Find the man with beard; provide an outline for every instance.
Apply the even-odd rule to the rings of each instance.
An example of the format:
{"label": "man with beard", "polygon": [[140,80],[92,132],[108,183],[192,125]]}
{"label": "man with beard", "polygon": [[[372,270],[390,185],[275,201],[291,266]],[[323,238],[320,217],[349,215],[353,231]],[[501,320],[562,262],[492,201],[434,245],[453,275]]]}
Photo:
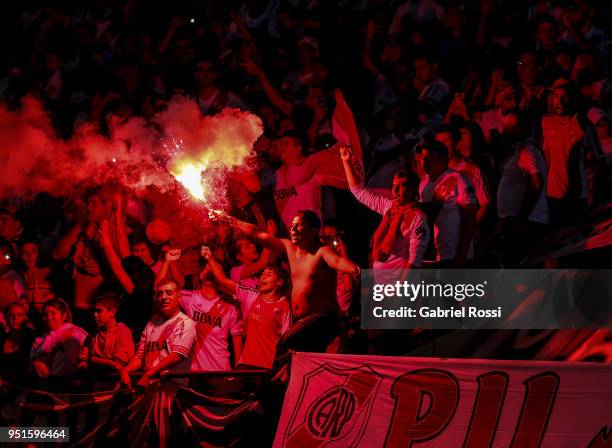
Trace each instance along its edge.
{"label": "man with beard", "polygon": [[551,226],[560,227],[586,210],[587,189],[586,154],[587,149],[583,122],[577,112],[577,93],[570,81],[560,78],[553,83],[549,99],[549,109],[551,113],[542,117],[542,147],[548,171],[548,176],[546,186]]}
{"label": "man with beard", "polygon": [[326,350],[327,345],[332,341],[338,332],[338,304],[336,294],[336,274],[335,270],[359,275],[361,269],[350,260],[334,252],[330,247],[322,245],[319,239],[320,219],[312,210],[299,210],[293,219],[290,230],[290,239],[281,239],[261,231],[255,226],[229,217],[240,231],[277,253],[287,255],[290,267],[292,288],[291,301],[291,310],[295,325],[285,337],[285,345],[296,350],[321,352]]}

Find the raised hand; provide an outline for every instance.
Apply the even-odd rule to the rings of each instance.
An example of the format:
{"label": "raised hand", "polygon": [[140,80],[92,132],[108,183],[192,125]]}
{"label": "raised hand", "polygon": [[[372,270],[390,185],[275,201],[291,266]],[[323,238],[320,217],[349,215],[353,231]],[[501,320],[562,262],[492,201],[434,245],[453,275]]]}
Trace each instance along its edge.
{"label": "raised hand", "polygon": [[268,219],[267,222],[267,232],[269,235],[276,236],[277,232],[278,232],[278,228],[276,224],[273,219]]}
{"label": "raised hand", "polygon": [[207,246],[202,246],[201,248],[200,255],[204,258],[208,260],[211,256],[212,254],[211,249]]}
{"label": "raised hand", "polygon": [[344,161],[350,161],[353,153],[351,147],[349,146],[340,146],[339,148],[341,159]]}
{"label": "raised hand", "polygon": [[165,261],[171,262],[176,261],[181,258],[181,249],[169,249],[165,254]]}

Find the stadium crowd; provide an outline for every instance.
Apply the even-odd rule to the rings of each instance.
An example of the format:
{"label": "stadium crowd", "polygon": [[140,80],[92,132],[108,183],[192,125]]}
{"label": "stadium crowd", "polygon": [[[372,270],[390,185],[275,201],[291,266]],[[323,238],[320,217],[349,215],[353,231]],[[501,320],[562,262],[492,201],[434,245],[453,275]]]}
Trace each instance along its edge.
{"label": "stadium crowd", "polygon": [[[142,0],[30,0],[3,5],[0,99],[8,108],[18,108],[26,94],[42,101],[58,134],[67,139],[85,122],[106,133],[112,120],[152,119],[175,94],[193,98],[204,115],[213,115],[228,107],[249,110],[263,119],[265,132],[255,145],[257,168],[230,172],[226,190],[233,209],[220,218],[213,236],[200,236],[195,263],[183,262],[189,247],[177,245],[173,235],[180,230],[147,213],[135,220],[129,203],[147,209],[146,201],[127,191],[103,185],[83,190],[81,197],[59,197],[43,192],[4,192],[0,214],[0,377],[54,379],[83,372],[115,372],[126,386],[132,384],[131,372],[142,371],[137,383],[145,387],[160,371],[270,369],[284,349],[354,351],[360,266],[394,270],[435,267],[517,267],[542,238],[610,200],[612,155],[612,37],[612,4],[606,1],[386,0],[258,0],[146,2]],[[338,88],[353,110],[364,147],[361,156],[353,148],[336,144],[331,122]],[[363,178],[352,162],[361,157],[366,172]],[[330,152],[336,157],[339,169],[329,169]]]}

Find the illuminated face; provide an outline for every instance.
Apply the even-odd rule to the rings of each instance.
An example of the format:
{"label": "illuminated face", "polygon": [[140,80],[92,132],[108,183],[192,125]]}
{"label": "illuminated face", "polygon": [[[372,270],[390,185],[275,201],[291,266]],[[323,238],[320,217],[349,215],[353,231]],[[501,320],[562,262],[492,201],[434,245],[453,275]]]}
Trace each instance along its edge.
{"label": "illuminated face", "polygon": [[238,249],[239,247],[238,253],[236,257],[240,262],[244,263],[253,262],[257,260],[259,256],[256,245],[250,241],[246,239],[242,239],[238,241]]}
{"label": "illuminated face", "polygon": [[337,230],[334,226],[326,225],[322,227],[322,239],[326,241],[330,240],[334,237],[338,235],[338,231]]}
{"label": "illuminated face", "polygon": [[502,113],[502,114],[506,114],[514,110],[518,107],[518,100],[517,95],[513,93],[513,94],[506,95],[501,101],[500,105],[500,109]]}
{"label": "illuminated face", "polygon": [[151,254],[150,250],[146,243],[135,243],[132,247],[132,255],[138,257],[147,265],[151,265],[154,261]]}
{"label": "illuminated face", "polygon": [[105,204],[100,196],[96,195],[92,195],[89,199],[87,203],[87,211],[90,222],[100,223],[106,218],[110,210],[108,204]]}
{"label": "illuminated face", "polygon": [[38,248],[36,244],[32,243],[27,243],[22,246],[21,251],[21,257],[27,268],[31,269],[35,267],[37,263],[38,259]]}
{"label": "illuminated face", "polygon": [[27,315],[26,311],[23,307],[18,305],[14,305],[8,310],[7,315],[7,320],[8,326],[11,331],[18,331],[23,328],[27,321]]}
{"label": "illuminated face", "polygon": [[317,237],[315,229],[312,228],[302,214],[298,214],[293,219],[290,231],[290,238],[292,243],[297,245],[298,244],[311,241]]}
{"label": "illuminated face", "polygon": [[268,293],[272,292],[276,289],[282,285],[282,281],[274,270],[269,268],[265,268],[259,277],[259,284],[261,293]]}
{"label": "illuminated face", "polygon": [[434,80],[434,64],[430,64],[428,60],[424,59],[418,59],[414,60],[415,76],[418,80],[424,84],[428,84]]}
{"label": "illuminated face", "polygon": [[200,86],[208,86],[213,84],[215,80],[217,75],[215,68],[210,62],[206,61],[198,63],[196,72],[195,76],[197,81]]}
{"label": "illuminated face", "polygon": [[422,163],[424,172],[430,175],[442,172],[446,170],[448,166],[448,162],[446,158],[436,152],[432,152],[426,149],[423,149],[422,154]]}
{"label": "illuminated face", "polygon": [[98,328],[103,328],[107,326],[112,321],[115,316],[115,310],[104,307],[102,304],[96,304],[94,311],[94,320]]}
{"label": "illuminated face", "polygon": [[160,312],[161,312],[164,317],[169,318],[175,315],[179,308],[180,290],[176,284],[171,282],[159,285],[156,289],[155,294],[156,303]]}
{"label": "illuminated face", "polygon": [[410,189],[407,186],[406,179],[394,176],[391,190],[392,194],[392,198],[394,205],[398,206],[403,205],[408,201],[408,194]]}
{"label": "illuminated face", "polygon": [[537,30],[536,37],[541,46],[545,48],[549,48],[555,45],[557,38],[557,31],[555,25],[549,22],[543,22],[538,26]]}
{"label": "illuminated face", "polygon": [[201,275],[201,281],[200,292],[203,297],[209,299],[215,298],[219,295],[217,287],[217,283],[208,275]]}
{"label": "illuminated face", "polygon": [[566,89],[562,88],[558,88],[552,91],[551,100],[552,110],[555,115],[562,116],[568,114],[569,96]]}
{"label": "illuminated face", "polygon": [[176,56],[180,63],[185,64],[189,63],[194,60],[195,54],[195,50],[193,44],[190,39],[179,39],[176,43]]}
{"label": "illuminated face", "polygon": [[42,315],[43,323],[45,324],[49,331],[53,331],[59,329],[65,322],[67,318],[66,314],[54,306],[46,306],[43,310],[43,317]]}
{"label": "illuminated face", "polygon": [[512,138],[516,138],[519,134],[520,128],[520,121],[518,115],[512,113],[504,117],[502,127],[503,125],[502,133]]}

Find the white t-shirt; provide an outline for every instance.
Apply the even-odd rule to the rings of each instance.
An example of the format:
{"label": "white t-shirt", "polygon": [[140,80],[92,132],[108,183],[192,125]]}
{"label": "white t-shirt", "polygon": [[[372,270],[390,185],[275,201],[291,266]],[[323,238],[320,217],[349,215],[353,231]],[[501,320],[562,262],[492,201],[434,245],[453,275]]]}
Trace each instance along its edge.
{"label": "white t-shirt", "polygon": [[165,320],[160,319],[148,322],[141,336],[136,353],[136,357],[143,360],[143,369],[147,370],[158,365],[161,361],[172,353],[177,353],[182,356],[182,360],[169,368],[170,371],[181,371],[189,370],[191,363],[191,356],[196,337],[196,333],[195,322],[188,317],[183,313],[179,311],[175,316]]}
{"label": "white t-shirt", "polygon": [[[518,216],[523,202],[528,183],[528,177],[533,174],[539,174],[546,180],[546,165],[543,154],[532,141],[528,140],[523,144],[517,144],[512,155],[508,158],[503,166],[502,175],[499,185],[497,197],[498,214],[499,218]],[[532,221],[544,224],[548,224],[548,208],[546,198],[546,188],[544,187],[537,202],[528,219]]]}
{"label": "white t-shirt", "polygon": [[[420,184],[419,190],[422,202],[437,201],[442,207],[434,223],[434,240],[437,261],[455,258],[461,235],[461,213],[458,206],[479,205],[473,187],[464,175],[452,169],[448,169],[433,182],[426,174]],[[468,252],[468,258],[472,257],[472,246]]]}
{"label": "white t-shirt", "polygon": [[[403,219],[400,228],[401,235],[397,238],[396,243],[387,260],[383,262],[374,261],[373,269],[382,269],[401,270],[407,262],[417,268],[421,266],[422,259],[430,239],[430,234],[426,216],[420,209],[415,209],[409,214],[408,219]],[[377,213],[384,215],[392,207],[392,200],[385,196],[374,192],[366,188],[362,184],[351,188],[351,191],[358,201]]]}
{"label": "white t-shirt", "polygon": [[195,322],[197,335],[191,367],[192,370],[226,371],[231,369],[229,348],[230,336],[243,335],[243,326],[238,307],[234,304],[220,298],[205,299],[199,291],[183,290],[180,301],[181,307]]}

